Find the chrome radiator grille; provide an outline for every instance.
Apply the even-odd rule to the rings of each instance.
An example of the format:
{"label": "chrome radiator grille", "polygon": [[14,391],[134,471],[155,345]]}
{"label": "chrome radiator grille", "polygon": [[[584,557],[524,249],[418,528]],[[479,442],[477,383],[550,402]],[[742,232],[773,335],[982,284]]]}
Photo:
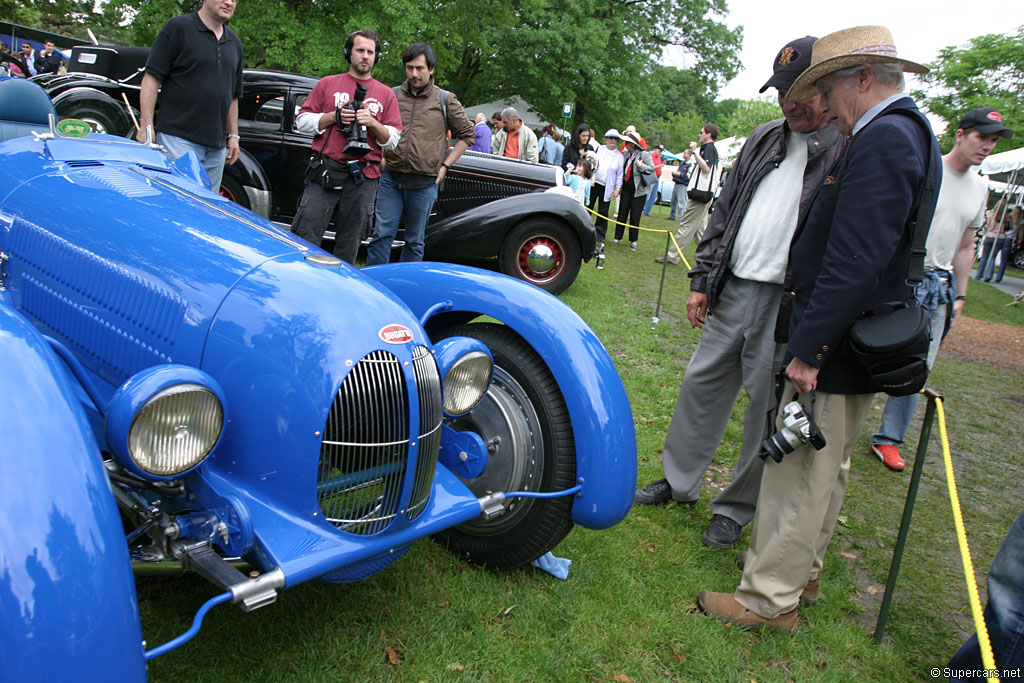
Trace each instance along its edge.
{"label": "chrome radiator grille", "polygon": [[[362,359],[345,379],[333,403],[324,431],[318,473],[318,500],[325,518],[340,529],[350,533],[373,534],[385,529],[399,512],[409,453],[410,399],[400,361],[388,351],[375,351]],[[407,515],[411,520],[425,507],[430,491],[440,443],[441,401],[440,381],[435,361],[427,348],[420,346],[414,349],[414,373],[420,408],[420,422],[424,436],[418,437],[419,462],[412,481],[412,497]]]}
{"label": "chrome radiator grille", "polygon": [[407,517],[411,520],[420,514],[428,501],[438,458],[441,436],[442,410],[442,392],[440,379],[436,363],[426,347],[420,346],[414,350],[414,368],[419,400],[419,422],[421,430],[418,447],[418,459]]}

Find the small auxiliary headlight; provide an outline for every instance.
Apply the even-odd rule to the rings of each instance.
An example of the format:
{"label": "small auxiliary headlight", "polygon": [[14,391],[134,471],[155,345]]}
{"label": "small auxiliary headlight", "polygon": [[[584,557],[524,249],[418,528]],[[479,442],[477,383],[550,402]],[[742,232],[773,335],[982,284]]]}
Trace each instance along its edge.
{"label": "small auxiliary headlight", "polygon": [[493,371],[493,362],[490,352],[482,342],[468,337],[453,337],[439,341],[435,346],[437,360],[442,379],[444,401],[443,408],[446,415],[453,416],[463,415],[473,409],[483,397],[488,389]]}
{"label": "small auxiliary headlight", "polygon": [[211,452],[221,437],[226,419],[223,393],[218,384],[203,371],[188,366],[168,365],[143,370],[119,388],[111,400],[106,413],[107,440],[118,462],[134,473],[147,478],[158,479],[178,477],[197,467]]}

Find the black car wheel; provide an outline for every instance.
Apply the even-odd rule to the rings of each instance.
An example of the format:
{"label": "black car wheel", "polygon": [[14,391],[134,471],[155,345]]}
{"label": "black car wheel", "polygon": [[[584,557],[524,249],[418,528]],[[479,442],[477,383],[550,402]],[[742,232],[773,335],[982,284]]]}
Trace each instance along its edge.
{"label": "black car wheel", "polygon": [[62,99],[58,98],[55,108],[59,118],[73,118],[86,121],[96,132],[125,137],[134,135],[134,126],[123,103],[118,102],[106,94],[95,91],[73,93]]}
{"label": "black car wheel", "polygon": [[1010,259],[1010,264],[1019,269],[1024,269],[1024,246],[1016,248],[1011,254]]}
{"label": "black car wheel", "polygon": [[219,191],[220,194],[225,197],[247,209],[251,208],[249,200],[244,188],[240,182],[226,172],[225,172],[222,178],[221,185]]}
{"label": "black car wheel", "polygon": [[[489,347],[494,357],[494,374],[491,386],[479,405],[467,415],[448,422],[456,431],[475,431],[488,443],[489,460],[487,469],[478,478],[463,481],[478,497],[493,492],[529,491],[542,492],[565,490],[575,485],[576,458],[572,428],[567,409],[558,385],[542,359],[521,337],[508,327],[495,324],[471,324],[445,330],[441,337],[466,336],[478,339]],[[492,568],[510,568],[530,562],[554,548],[571,530],[571,495],[551,499],[519,498],[507,499],[503,513],[489,520],[479,518],[437,534],[434,539],[472,562]]]}
{"label": "black car wheel", "polygon": [[566,225],[551,220],[533,219],[519,224],[506,237],[499,255],[499,263],[501,272],[534,284],[553,294],[558,294],[566,290],[577,277],[581,263],[581,247],[575,234]]}

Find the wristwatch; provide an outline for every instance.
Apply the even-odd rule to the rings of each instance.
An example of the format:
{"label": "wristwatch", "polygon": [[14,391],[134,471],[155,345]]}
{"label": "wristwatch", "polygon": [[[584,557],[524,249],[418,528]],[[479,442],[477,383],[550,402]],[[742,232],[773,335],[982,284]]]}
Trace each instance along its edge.
{"label": "wristwatch", "polygon": [[965,301],[967,300],[967,296],[965,295],[957,295],[955,298],[956,300]]}
{"label": "wristwatch", "polygon": [[235,139],[240,139],[240,135],[236,133],[228,133],[227,136],[228,139],[234,138]]}
{"label": "wristwatch", "polygon": [[445,171],[449,171],[451,170],[451,166],[446,162],[442,162],[442,166],[447,170]]}

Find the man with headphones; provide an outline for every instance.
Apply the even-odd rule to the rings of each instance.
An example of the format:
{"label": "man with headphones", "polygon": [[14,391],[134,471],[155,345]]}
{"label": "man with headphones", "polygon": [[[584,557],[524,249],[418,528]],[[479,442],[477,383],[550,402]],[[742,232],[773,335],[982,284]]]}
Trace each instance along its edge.
{"label": "man with headphones", "polygon": [[350,264],[354,262],[361,239],[368,234],[374,211],[374,202],[381,169],[382,150],[396,148],[401,134],[401,117],[394,91],[372,77],[372,70],[380,57],[380,41],[374,31],[366,29],[352,32],[346,39],[343,55],[350,66],[347,72],[322,78],[305,101],[296,120],[296,130],[315,135],[312,148],[313,157],[307,170],[304,190],[291,226],[292,232],[318,246],[331,217],[335,217],[334,255]]}

